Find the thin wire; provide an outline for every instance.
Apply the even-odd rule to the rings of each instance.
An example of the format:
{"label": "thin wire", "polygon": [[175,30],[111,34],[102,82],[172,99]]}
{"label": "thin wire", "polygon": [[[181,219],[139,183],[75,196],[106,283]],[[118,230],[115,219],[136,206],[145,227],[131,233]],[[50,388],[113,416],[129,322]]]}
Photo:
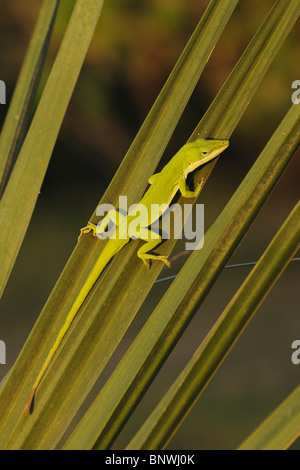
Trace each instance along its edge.
{"label": "thin wire", "polygon": [[[255,262],[251,262],[243,263],[228,265],[225,266],[225,269],[232,268],[242,267],[253,266],[257,264],[259,262],[257,261]],[[171,280],[175,279],[177,276],[178,275],[173,275],[171,276],[170,276],[158,279],[154,282],[154,284]],[[298,257],[291,259],[290,262],[293,261],[300,261],[300,257]]]}

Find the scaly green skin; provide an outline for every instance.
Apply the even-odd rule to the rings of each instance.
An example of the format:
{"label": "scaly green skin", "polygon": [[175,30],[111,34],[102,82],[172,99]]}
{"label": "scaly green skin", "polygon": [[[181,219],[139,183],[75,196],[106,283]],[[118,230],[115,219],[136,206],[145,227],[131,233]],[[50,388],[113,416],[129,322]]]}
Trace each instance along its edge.
{"label": "scaly green skin", "polygon": [[[203,179],[194,191],[187,190],[186,179],[189,173],[213,159],[227,148],[230,143],[226,140],[213,140],[199,139],[183,146],[164,168],[161,172],[153,175],[149,179],[150,187],[138,204],[135,210],[137,210],[139,205],[145,210],[140,214],[149,214],[139,217],[139,238],[147,242],[138,250],[137,254],[148,268],[150,267],[149,260],[160,260],[170,267],[170,263],[165,255],[156,255],[148,253],[163,241],[159,234],[155,234],[148,228],[156,219],[151,218],[152,213],[151,208],[152,204],[165,205],[165,209],[162,214],[167,210],[178,190],[185,197],[197,197],[203,187]],[[109,240],[86,280],[68,314],[65,322],[41,369],[32,389],[28,404],[25,411],[25,415],[29,414],[36,389],[40,383],[52,359],[78,311],[98,278],[104,269],[117,252],[128,243],[133,234],[130,230],[130,223],[136,218],[136,214],[132,209],[126,216],[113,209],[104,217],[99,226],[90,223],[81,230],[80,238],[83,234],[93,231],[94,235],[101,237],[107,227],[109,222],[113,221],[116,225],[115,236]],[[121,233],[122,238],[118,237]]]}

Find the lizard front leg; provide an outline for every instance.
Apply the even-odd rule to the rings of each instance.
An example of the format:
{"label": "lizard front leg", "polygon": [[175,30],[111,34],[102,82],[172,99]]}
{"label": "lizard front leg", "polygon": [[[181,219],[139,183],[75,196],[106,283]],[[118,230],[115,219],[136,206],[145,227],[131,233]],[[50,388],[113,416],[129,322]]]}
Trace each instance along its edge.
{"label": "lizard front leg", "polygon": [[90,222],[84,227],[80,230],[80,234],[78,240],[84,235],[82,234],[86,234],[92,231],[93,232],[93,236],[97,236],[97,237],[102,239],[105,238],[102,234],[104,234],[107,227],[108,227],[109,223],[109,222],[113,222],[116,226],[117,227],[119,227],[122,221],[125,221],[126,217],[126,216],[122,214],[118,211],[114,209],[111,209],[107,214],[97,225]]}
{"label": "lizard front leg", "polygon": [[200,184],[199,182],[195,190],[196,191],[192,191],[187,189],[186,180],[183,175],[182,177],[181,175],[179,182],[179,189],[183,197],[192,198],[194,198],[198,196],[202,189],[204,185],[204,178],[201,179]]}

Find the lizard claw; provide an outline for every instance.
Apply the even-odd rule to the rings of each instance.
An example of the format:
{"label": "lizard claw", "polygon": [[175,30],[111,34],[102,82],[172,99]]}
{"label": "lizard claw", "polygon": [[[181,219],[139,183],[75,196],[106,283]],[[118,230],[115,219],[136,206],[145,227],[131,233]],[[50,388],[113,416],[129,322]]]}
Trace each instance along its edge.
{"label": "lizard claw", "polygon": [[83,235],[88,233],[92,231],[93,231],[93,236],[97,236],[96,233],[96,225],[91,223],[92,222],[88,222],[88,223],[85,227],[81,228],[79,238],[78,236],[78,241],[80,240]]}

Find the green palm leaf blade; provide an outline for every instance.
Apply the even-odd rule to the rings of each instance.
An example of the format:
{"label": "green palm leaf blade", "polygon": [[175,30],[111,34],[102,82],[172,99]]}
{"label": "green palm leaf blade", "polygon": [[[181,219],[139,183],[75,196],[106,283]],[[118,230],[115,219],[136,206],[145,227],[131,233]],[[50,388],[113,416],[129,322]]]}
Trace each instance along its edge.
{"label": "green palm leaf blade", "polygon": [[2,228],[0,234],[0,258],[1,262],[0,281],[0,297],[3,292],[25,235],[56,140],[60,127],[77,80],[101,10],[103,0],[89,0],[85,2],[77,0],[68,28],[37,109],[1,201],[0,210],[0,222]]}
{"label": "green palm leaf blade", "polygon": [[289,448],[294,441],[300,436],[300,384],[261,424],[260,424],[249,436],[248,436],[238,448],[238,450],[283,450]]}
{"label": "green palm leaf blade", "polygon": [[40,12],[38,20],[29,45],[28,49],[17,83],[2,129],[0,141],[0,196],[2,195],[9,175],[12,167],[24,140],[33,106],[44,63],[58,7],[58,0],[44,0]]}

